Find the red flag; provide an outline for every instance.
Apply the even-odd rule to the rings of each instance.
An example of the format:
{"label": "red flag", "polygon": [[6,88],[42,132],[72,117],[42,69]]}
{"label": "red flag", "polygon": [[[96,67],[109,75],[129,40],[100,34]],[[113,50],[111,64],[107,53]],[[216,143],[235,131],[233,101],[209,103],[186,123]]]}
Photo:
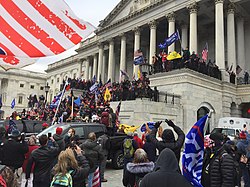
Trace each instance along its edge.
{"label": "red flag", "polygon": [[[79,43],[93,32],[95,27],[88,23],[77,18],[68,5],[62,0],[50,1],[52,0],[24,0],[20,1],[12,0],[4,1],[6,0],[0,0],[0,10],[1,14],[0,19],[1,24],[0,31],[0,65],[6,67],[15,68],[18,61],[19,57],[30,58],[36,58],[55,55],[64,52]],[[25,63],[21,65],[27,64]]]}
{"label": "red flag", "polygon": [[207,42],[202,52],[202,59],[205,61],[207,61],[208,55],[208,44]]}
{"label": "red flag", "polygon": [[70,90],[70,84],[68,84],[65,89],[66,91]]}

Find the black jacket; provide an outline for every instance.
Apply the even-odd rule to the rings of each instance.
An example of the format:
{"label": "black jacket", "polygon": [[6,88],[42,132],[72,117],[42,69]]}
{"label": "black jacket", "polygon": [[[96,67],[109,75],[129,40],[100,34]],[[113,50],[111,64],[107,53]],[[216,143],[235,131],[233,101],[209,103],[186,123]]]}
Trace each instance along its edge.
{"label": "black jacket", "polygon": [[16,140],[9,138],[4,144],[2,148],[3,150],[3,164],[7,166],[11,167],[15,169],[22,167],[23,163],[25,159],[25,152],[26,154],[29,150],[28,146],[26,142],[17,142]]}
{"label": "black jacket", "polygon": [[182,176],[179,167],[177,160],[174,153],[170,149],[166,148],[161,153],[158,158],[156,162],[156,165],[154,171],[150,173],[145,176],[144,177],[141,182],[140,187],[166,187],[164,186],[171,187],[192,187],[192,185],[186,180],[184,176]]}
{"label": "black jacket", "polygon": [[53,142],[53,147],[43,146],[40,147],[32,152],[29,159],[26,170],[26,179],[30,178],[30,174],[33,163],[35,163],[34,172],[34,179],[32,180],[39,181],[49,181],[50,179],[50,174],[51,170],[54,165],[54,162],[59,153],[59,147],[57,143],[55,142]]}
{"label": "black jacket", "polygon": [[134,187],[136,180],[136,178],[142,178],[148,173],[153,171],[154,167],[154,163],[152,162],[149,162],[145,163],[141,163],[137,164],[133,163],[128,163],[126,167],[128,168],[126,169],[123,177],[123,181],[122,181],[124,186],[129,187]]}
{"label": "black jacket", "polygon": [[57,143],[59,147],[60,152],[63,150],[65,150],[65,142],[63,136],[56,134],[55,135],[54,133],[53,138]]}
{"label": "black jacket", "polygon": [[101,150],[101,146],[95,141],[93,141],[89,139],[87,139],[84,143],[80,145],[81,149],[85,152],[85,155],[88,160],[90,164],[90,173],[93,173],[100,164],[104,158],[104,156]]}
{"label": "black jacket", "polygon": [[215,154],[215,159],[212,159],[212,161],[210,164],[210,186],[213,187],[233,187],[234,185],[234,162],[232,157],[225,151],[224,147],[223,147],[218,150],[218,154]]}
{"label": "black jacket", "polygon": [[[162,141],[158,141],[156,138],[157,129],[154,128],[148,136],[149,136],[150,141],[154,143],[156,147],[159,151],[160,153],[163,149],[167,148],[171,149],[175,154],[176,157],[179,163],[180,157],[180,152],[183,145],[185,139],[185,135],[183,131],[177,126],[172,127],[177,134],[178,136],[178,138],[175,142],[174,135],[171,141],[165,141],[163,136],[162,139],[163,139]],[[167,131],[171,131],[170,129],[166,129]]]}

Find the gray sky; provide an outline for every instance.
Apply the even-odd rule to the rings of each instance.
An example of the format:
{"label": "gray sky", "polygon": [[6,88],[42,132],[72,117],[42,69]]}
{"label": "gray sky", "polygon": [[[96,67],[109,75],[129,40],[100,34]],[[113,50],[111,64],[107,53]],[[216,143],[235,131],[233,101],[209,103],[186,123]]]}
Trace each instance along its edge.
{"label": "gray sky", "polygon": [[[65,1],[70,7],[78,17],[93,24],[93,25],[97,27],[99,23],[99,21],[104,19],[113,8],[118,4],[120,0],[65,0]],[[77,53],[73,50],[77,48],[77,46],[73,48],[59,55],[58,55],[51,57],[40,58],[36,63],[30,66],[25,67],[24,69],[39,72],[43,72],[47,69],[47,65],[59,60],[70,56]]]}

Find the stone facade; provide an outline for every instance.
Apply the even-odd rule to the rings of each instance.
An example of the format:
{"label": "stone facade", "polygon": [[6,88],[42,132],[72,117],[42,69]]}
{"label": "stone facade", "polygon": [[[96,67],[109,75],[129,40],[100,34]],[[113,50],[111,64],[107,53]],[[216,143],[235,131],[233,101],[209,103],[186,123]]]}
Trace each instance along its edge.
{"label": "stone facade", "polygon": [[[39,96],[42,95],[45,97],[45,89],[44,89],[46,82],[46,78],[47,80],[46,74],[40,73],[31,72],[26,70],[19,70],[15,69],[17,70],[10,70],[8,71],[0,70],[0,94],[2,97],[2,101],[3,105],[1,109],[5,113],[0,113],[1,117],[6,117],[10,116],[13,111],[21,111],[25,108],[26,110],[28,107],[28,99],[27,99],[31,94]],[[11,103],[14,98],[16,103],[15,108],[11,110]]]}

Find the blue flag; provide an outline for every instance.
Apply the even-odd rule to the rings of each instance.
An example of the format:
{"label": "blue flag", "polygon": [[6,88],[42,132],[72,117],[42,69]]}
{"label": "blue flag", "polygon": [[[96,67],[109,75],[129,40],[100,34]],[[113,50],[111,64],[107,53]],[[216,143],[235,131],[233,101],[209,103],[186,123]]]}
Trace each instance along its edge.
{"label": "blue flag", "polygon": [[81,100],[79,96],[75,101],[74,99],[74,103],[78,106],[80,106],[81,102]]}
{"label": "blue flag", "polygon": [[57,107],[59,103],[61,97],[63,96],[64,92],[60,92],[55,96],[54,97],[54,98],[51,103],[50,105],[50,109],[51,107],[52,109]]}
{"label": "blue flag", "polygon": [[198,120],[194,125],[186,136],[185,141],[185,146],[182,159],[183,175],[186,179],[192,183],[194,187],[202,187],[201,182],[202,166],[203,162],[204,148],[204,128],[208,115],[205,115],[205,116]]}
{"label": "blue flag", "polygon": [[11,134],[13,130],[17,130],[17,126],[15,122],[13,120],[9,120],[9,125],[7,131],[8,134]]}
{"label": "blue flag", "polygon": [[[155,122],[147,122],[149,129],[153,130],[152,129],[154,128]],[[140,132],[145,132],[146,130],[146,124],[144,124],[142,125],[140,130],[142,131]]]}
{"label": "blue flag", "polygon": [[11,108],[12,110],[15,106],[15,98],[14,98],[11,103]]}
{"label": "blue flag", "polygon": [[164,43],[158,45],[158,46],[160,49],[164,49],[168,46],[169,46],[173,43],[181,39],[180,38],[180,37],[178,29],[177,31],[172,34],[172,35],[165,39]]}
{"label": "blue flag", "polygon": [[139,65],[144,63],[145,62],[143,56],[143,54],[141,50],[136,50],[134,53],[134,65]]}

